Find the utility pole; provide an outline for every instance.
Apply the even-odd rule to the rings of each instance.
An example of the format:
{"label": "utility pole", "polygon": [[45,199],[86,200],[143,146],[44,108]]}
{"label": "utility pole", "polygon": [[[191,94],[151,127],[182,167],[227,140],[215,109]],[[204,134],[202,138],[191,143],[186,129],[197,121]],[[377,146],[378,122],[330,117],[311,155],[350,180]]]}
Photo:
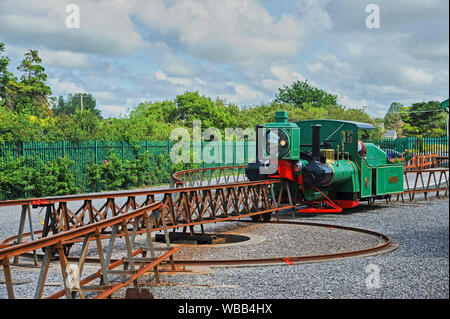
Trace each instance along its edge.
{"label": "utility pole", "polygon": [[83,110],[83,93],[80,93],[80,108],[82,112]]}

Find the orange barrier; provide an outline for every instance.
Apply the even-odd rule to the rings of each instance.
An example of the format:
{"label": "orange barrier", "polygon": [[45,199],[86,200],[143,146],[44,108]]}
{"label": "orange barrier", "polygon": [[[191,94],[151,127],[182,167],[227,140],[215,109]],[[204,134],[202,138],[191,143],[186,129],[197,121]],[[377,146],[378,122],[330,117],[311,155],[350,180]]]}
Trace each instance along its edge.
{"label": "orange barrier", "polygon": [[427,155],[417,155],[411,158],[409,161],[405,161],[405,158],[400,158],[400,161],[404,163],[404,171],[420,171],[424,169],[430,169],[428,168],[438,167],[438,154],[431,154]]}

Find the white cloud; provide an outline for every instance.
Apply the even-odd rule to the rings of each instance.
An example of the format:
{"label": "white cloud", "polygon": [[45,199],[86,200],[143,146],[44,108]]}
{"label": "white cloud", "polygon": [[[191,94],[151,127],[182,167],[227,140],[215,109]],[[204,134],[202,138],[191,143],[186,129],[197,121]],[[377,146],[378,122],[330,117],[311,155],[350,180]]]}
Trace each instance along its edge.
{"label": "white cloud", "polygon": [[65,7],[71,1],[33,0],[0,1],[0,38],[6,43],[8,56],[13,53],[12,65],[17,62],[29,48],[38,49],[49,78],[48,82],[55,94],[66,94],[85,90],[93,93],[104,112],[122,114],[130,103],[138,103],[137,97],[144,97],[148,100],[169,99],[188,90],[198,90],[210,97],[219,96],[239,105],[267,102],[273,99],[279,88],[298,80],[306,80],[313,85],[339,96],[341,103],[350,107],[368,106],[368,112],[377,116],[395,100],[406,104],[412,101],[436,99],[448,95],[449,74],[448,23],[448,1],[420,0],[378,1],[382,20],[380,29],[367,29],[364,22],[367,15],[364,1],[299,0],[286,2],[250,0],[163,0],[141,1],[136,0],[76,1],[80,8],[80,29],[67,29],[64,24],[66,16]]}
{"label": "white cloud", "polygon": [[433,79],[433,75],[426,72],[424,70],[412,67],[406,67],[404,70],[403,74],[405,81],[420,85],[424,85],[432,83]]}
{"label": "white cloud", "polygon": [[264,88],[269,92],[277,92],[277,89],[282,87],[285,85],[289,85],[296,81],[306,81],[305,77],[299,73],[291,70],[287,66],[275,65],[270,68],[271,75],[277,79],[264,79],[261,83]]}
{"label": "white cloud", "polygon": [[361,109],[368,106],[368,102],[364,99],[360,100],[354,100],[349,97],[345,95],[341,97],[338,97],[338,103],[347,107],[355,109]]}
{"label": "white cloud", "polygon": [[118,105],[102,104],[100,107],[101,112],[102,110],[102,115],[105,117],[110,117],[108,116],[115,117],[123,117],[127,115],[128,114],[128,110],[126,106],[124,105]]}
{"label": "white cloud", "polygon": [[55,96],[71,94],[76,93],[85,93],[86,91],[76,83],[69,81],[59,80],[61,79],[55,78],[49,78],[48,81],[49,86],[51,87],[52,91]]}
{"label": "white cloud", "polygon": [[39,1],[27,0],[8,2],[4,1],[0,3],[0,35],[11,43],[27,43],[27,46],[34,45],[60,51],[68,51],[100,54],[105,56],[126,55],[130,54],[137,49],[143,49],[148,45],[136,30],[130,18],[135,9],[134,1],[115,0],[107,1],[93,1],[83,0],[77,1],[80,11],[80,28],[67,29],[65,22],[67,15],[65,8],[71,1],[61,1],[43,0]]}
{"label": "white cloud", "polygon": [[255,0],[235,0],[223,1],[207,0],[203,1],[185,0],[175,0],[168,7],[162,0],[148,1],[137,14],[141,21],[151,29],[160,32],[174,48],[183,47],[196,57],[219,63],[231,62],[239,64],[250,60],[254,63],[267,63],[268,59],[284,57],[292,57],[300,50],[303,29],[291,14],[283,14],[278,21]]}
{"label": "white cloud", "polygon": [[182,77],[170,77],[162,71],[160,70],[154,74],[156,79],[162,81],[166,81],[174,85],[177,85],[186,87],[190,87],[192,84],[192,83],[191,79]]}
{"label": "white cloud", "polygon": [[245,85],[241,84],[231,83],[226,83],[233,88],[233,93],[229,94],[221,94],[220,97],[225,99],[227,102],[232,103],[239,105],[247,104],[260,103],[267,100],[267,96],[263,93],[259,91],[252,89]]}
{"label": "white cloud", "polygon": [[83,54],[76,53],[68,51],[52,51],[45,49],[39,51],[40,56],[46,65],[58,66],[59,67],[72,68],[85,69],[89,67],[90,63],[87,55]]}

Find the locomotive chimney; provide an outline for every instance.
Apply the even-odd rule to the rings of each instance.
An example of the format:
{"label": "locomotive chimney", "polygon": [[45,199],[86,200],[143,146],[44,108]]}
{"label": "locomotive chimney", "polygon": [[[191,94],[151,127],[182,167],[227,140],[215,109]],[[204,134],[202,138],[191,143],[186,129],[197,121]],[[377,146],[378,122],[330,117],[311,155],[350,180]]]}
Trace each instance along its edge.
{"label": "locomotive chimney", "polygon": [[312,156],[314,161],[320,161],[320,133],[321,125],[319,124],[313,124],[312,126],[311,124],[312,130]]}

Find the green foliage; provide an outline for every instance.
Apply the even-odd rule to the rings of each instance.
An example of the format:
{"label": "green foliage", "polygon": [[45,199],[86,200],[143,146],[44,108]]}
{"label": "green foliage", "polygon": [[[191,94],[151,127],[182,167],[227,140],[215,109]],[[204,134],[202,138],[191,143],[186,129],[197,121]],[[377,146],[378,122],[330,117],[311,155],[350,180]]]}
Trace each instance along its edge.
{"label": "green foliage", "polygon": [[0,42],[0,106],[6,103],[7,94],[6,89],[6,87],[9,81],[13,79],[13,75],[12,73],[8,71],[8,67],[10,60],[8,57],[3,55],[3,54],[5,50],[5,44],[2,42]]}
{"label": "green foliage", "polygon": [[402,127],[404,124],[402,117],[400,113],[403,107],[403,105],[402,104],[397,102],[393,102],[387,112],[384,119],[384,124],[386,129],[389,130],[396,130],[398,136],[401,136],[403,131]]}
{"label": "green foliage", "polygon": [[37,164],[34,169],[36,173],[31,176],[33,177],[31,181],[33,188],[30,192],[31,197],[56,196],[73,194],[79,191],[75,185],[75,180],[70,168],[75,162],[65,157],[61,157],[47,164],[40,160],[37,161]]}
{"label": "green foliage", "polygon": [[25,196],[27,192],[33,189],[31,182],[33,178],[34,173],[34,169],[26,165],[26,160],[24,157],[15,159],[11,157],[9,157],[0,162],[0,196],[2,193],[5,198],[3,199],[13,199],[26,197]]}
{"label": "green foliage", "polygon": [[113,152],[108,157],[104,162],[98,164],[94,163],[87,168],[87,184],[91,186],[94,191],[111,190],[128,189],[149,186],[164,183],[168,183],[172,174],[180,170],[186,169],[195,167],[191,164],[182,164],[184,163],[174,164],[170,159],[169,154],[161,154],[156,156],[147,151],[140,154],[136,154],[136,158],[132,161],[123,159]]}
{"label": "green foliage", "polygon": [[35,157],[21,157],[15,158],[9,157],[0,162],[0,194],[3,194],[8,199],[13,199],[27,197],[35,197],[54,196],[72,194],[78,191],[75,185],[75,180],[70,168],[75,162],[66,158],[59,158],[47,164]]}
{"label": "green foliage", "polygon": [[9,108],[20,114],[28,114],[40,117],[44,117],[49,116],[51,112],[49,106],[50,106],[52,90],[45,83],[47,76],[45,73],[45,68],[41,65],[42,61],[38,55],[38,50],[29,50],[25,55],[21,64],[16,68],[23,73],[22,74],[19,81],[16,77],[10,77],[4,87],[5,93],[4,104]]}
{"label": "green foliage", "polygon": [[402,118],[405,123],[403,127],[404,134],[407,136],[426,136],[428,137],[445,136],[445,127],[446,115],[441,108],[440,102],[436,101],[430,101],[426,102],[415,103],[410,107],[402,109]]}
{"label": "green foliage", "polygon": [[405,150],[402,154],[403,157],[407,162],[414,156],[413,151],[414,150],[406,149]]}
{"label": "green foliage", "polygon": [[326,92],[313,86],[305,81],[295,81],[290,87],[286,86],[279,89],[279,92],[276,96],[276,102],[283,103],[292,104],[297,107],[303,108],[306,103],[310,103],[312,106],[317,107],[337,105],[337,96]]}
{"label": "green foliage", "polygon": [[65,100],[63,96],[59,96],[54,104],[52,109],[56,115],[64,114],[68,115],[75,114],[77,110],[84,111],[89,111],[95,116],[101,118],[101,111],[96,108],[96,100],[91,94],[85,93],[76,93],[74,94],[69,94]]}

